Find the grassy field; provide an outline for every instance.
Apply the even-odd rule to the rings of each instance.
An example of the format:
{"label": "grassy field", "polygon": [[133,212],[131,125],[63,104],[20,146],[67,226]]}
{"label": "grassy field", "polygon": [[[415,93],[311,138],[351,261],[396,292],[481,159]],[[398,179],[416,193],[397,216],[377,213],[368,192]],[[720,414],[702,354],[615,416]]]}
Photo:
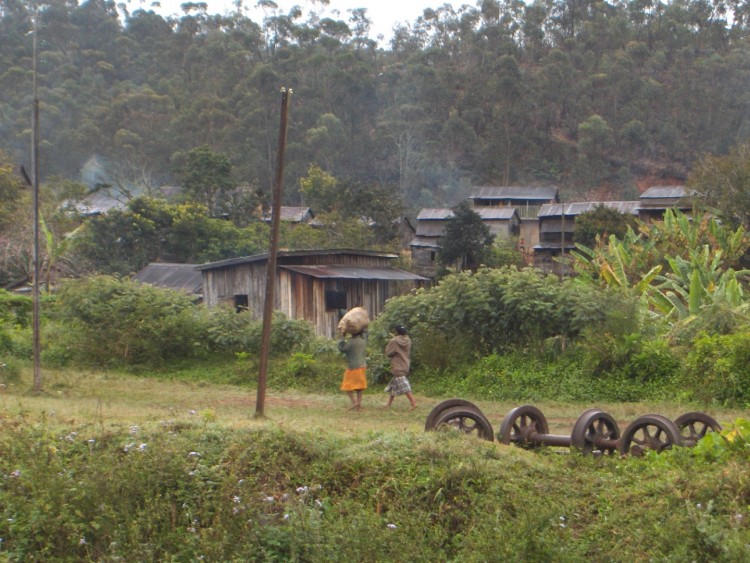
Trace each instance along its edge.
{"label": "grassy field", "polygon": [[[266,393],[265,418],[261,421],[255,416],[257,391],[252,387],[166,380],[90,371],[44,371],[43,393],[35,395],[31,391],[31,374],[26,372],[22,381],[0,389],[0,419],[12,419],[20,416],[29,421],[54,420],[63,425],[103,428],[133,425],[158,425],[167,420],[183,423],[208,422],[235,429],[269,424],[294,429],[314,429],[341,435],[374,431],[423,432],[426,417],[432,407],[446,398],[425,397],[416,392],[419,408],[409,413],[406,399],[398,398],[390,410],[383,408],[386,397],[382,385],[372,387],[365,392],[362,412],[348,412],[349,400],[333,386],[317,394],[288,390],[269,389]],[[747,414],[743,410],[706,408],[668,403],[575,404],[551,402],[534,403],[547,417],[552,434],[569,434],[576,419],[587,408],[595,407],[613,415],[623,429],[631,420],[648,413],[658,413],[673,419],[688,410],[703,410],[724,424]],[[519,404],[484,401],[476,397],[464,397],[478,405],[497,431],[505,413]]]}
{"label": "grassy field", "polygon": [[[94,372],[45,372],[44,393],[32,395],[28,372],[22,381],[0,389],[0,560],[93,561],[153,560],[268,561],[746,561],[750,548],[750,476],[747,453],[715,460],[685,448],[643,458],[585,457],[555,448],[529,451],[447,432],[424,433],[426,415],[441,398],[416,395],[419,407],[411,412],[402,397],[388,411],[381,385],[366,392],[362,412],[347,411],[348,399],[333,388],[317,394],[268,389],[264,419],[254,416],[256,393],[253,388]],[[586,405],[536,403],[549,420],[551,433],[569,435],[575,419],[593,405],[613,415],[623,426],[644,413],[659,413],[672,418],[696,406],[663,404]],[[517,405],[474,400],[497,430],[505,413]],[[742,411],[706,411],[726,425],[743,416]]]}

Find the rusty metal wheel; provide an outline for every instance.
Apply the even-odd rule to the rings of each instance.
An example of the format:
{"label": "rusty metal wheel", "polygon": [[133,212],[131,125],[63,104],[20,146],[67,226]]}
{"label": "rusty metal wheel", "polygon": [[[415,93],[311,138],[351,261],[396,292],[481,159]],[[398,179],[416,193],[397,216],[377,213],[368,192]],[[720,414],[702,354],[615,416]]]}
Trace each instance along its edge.
{"label": "rusty metal wheel", "polygon": [[667,418],[660,415],[650,414],[639,417],[627,427],[619,441],[619,452],[623,455],[627,454],[637,456],[643,455],[646,450],[653,450],[657,452],[661,452],[674,446],[682,446],[682,436],[676,424]]}
{"label": "rusty metal wheel", "polygon": [[[425,431],[436,430],[435,421],[440,413],[451,408],[460,406],[474,409],[484,416],[476,405],[467,400],[456,398],[445,400],[432,407],[433,408],[427,416],[425,424]],[[485,418],[488,424],[490,422]]]}
{"label": "rusty metal wheel", "polygon": [[439,412],[434,421],[434,429],[438,430],[445,427],[454,428],[468,434],[490,441],[494,440],[493,430],[491,425],[478,409],[465,406],[456,406]]}
{"label": "rusty metal wheel", "polygon": [[682,436],[683,444],[688,447],[692,447],[709,432],[720,432],[722,429],[721,425],[711,416],[702,412],[688,412],[678,417],[674,422],[679,429]]}
{"label": "rusty metal wheel", "polygon": [[619,428],[614,418],[610,415],[597,409],[589,409],[580,415],[573,428],[571,436],[571,446],[584,454],[594,454],[598,452],[612,454],[617,451],[617,441],[620,436]]}
{"label": "rusty metal wheel", "polygon": [[498,440],[505,444],[512,444],[522,446],[533,446],[540,445],[529,441],[528,437],[530,433],[545,434],[549,434],[548,422],[542,412],[537,408],[531,405],[524,405],[513,409],[507,413],[502,422],[497,435]]}

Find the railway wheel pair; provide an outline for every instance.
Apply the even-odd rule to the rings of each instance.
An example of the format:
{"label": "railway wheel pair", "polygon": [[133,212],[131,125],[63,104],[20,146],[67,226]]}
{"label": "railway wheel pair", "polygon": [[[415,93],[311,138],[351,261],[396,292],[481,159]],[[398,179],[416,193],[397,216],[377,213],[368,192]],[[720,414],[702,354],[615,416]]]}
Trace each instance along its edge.
{"label": "railway wheel pair", "polygon": [[527,447],[547,445],[569,446],[585,454],[613,454],[641,456],[648,450],[660,452],[675,446],[694,446],[708,431],[721,431],[721,425],[706,413],[694,412],[686,413],[677,418],[674,422],[662,415],[650,414],[642,416],[633,421],[621,434],[617,424],[612,416],[597,409],[589,409],[578,418],[569,437],[550,435],[548,431],[548,423],[541,411],[530,404],[512,409],[504,419],[497,435],[499,442]]}
{"label": "railway wheel pair", "polygon": [[439,430],[443,427],[456,430],[489,441],[494,441],[494,435],[492,425],[479,408],[469,401],[461,399],[448,399],[435,406],[428,415],[425,424],[425,431]]}

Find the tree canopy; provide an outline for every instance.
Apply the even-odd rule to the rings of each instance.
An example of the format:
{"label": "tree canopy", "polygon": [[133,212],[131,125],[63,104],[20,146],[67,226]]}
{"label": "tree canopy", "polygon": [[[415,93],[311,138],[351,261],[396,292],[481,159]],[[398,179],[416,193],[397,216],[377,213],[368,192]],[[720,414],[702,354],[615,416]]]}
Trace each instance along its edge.
{"label": "tree canopy", "polygon": [[[296,7],[285,12],[272,2],[264,3],[266,18],[254,22],[239,4],[230,14],[210,14],[202,3],[185,3],[182,16],[162,17],[153,11],[102,0],[74,2],[51,1],[39,6],[37,34],[43,177],[59,176],[89,182],[83,165],[96,156],[104,183],[168,185],[179,180],[174,160],[199,146],[228,157],[237,185],[250,185],[268,193],[273,186],[280,86],[294,89],[286,159],[285,204],[300,204],[299,182],[313,162],[331,175],[367,185],[393,186],[408,206],[453,206],[465,196],[465,186],[556,182],[572,197],[604,186],[616,200],[633,191],[640,175],[682,178],[703,154],[724,155],[750,134],[744,97],[750,77],[749,21],[742,5],[690,0],[675,2],[571,2],[556,0],[524,4],[491,0],[426,9],[417,20],[399,25],[388,45],[369,38],[367,11],[354,9],[348,18],[319,18]],[[29,163],[34,3],[0,0],[0,146],[16,162]]]}

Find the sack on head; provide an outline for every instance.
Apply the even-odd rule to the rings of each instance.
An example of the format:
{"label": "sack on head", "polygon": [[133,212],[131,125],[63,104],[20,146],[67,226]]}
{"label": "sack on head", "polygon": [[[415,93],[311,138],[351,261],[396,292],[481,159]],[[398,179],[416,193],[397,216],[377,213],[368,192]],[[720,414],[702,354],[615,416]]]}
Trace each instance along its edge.
{"label": "sack on head", "polygon": [[339,322],[338,327],[339,332],[343,335],[347,333],[353,335],[358,334],[365,330],[369,325],[370,321],[368,311],[362,307],[354,307],[345,314]]}

